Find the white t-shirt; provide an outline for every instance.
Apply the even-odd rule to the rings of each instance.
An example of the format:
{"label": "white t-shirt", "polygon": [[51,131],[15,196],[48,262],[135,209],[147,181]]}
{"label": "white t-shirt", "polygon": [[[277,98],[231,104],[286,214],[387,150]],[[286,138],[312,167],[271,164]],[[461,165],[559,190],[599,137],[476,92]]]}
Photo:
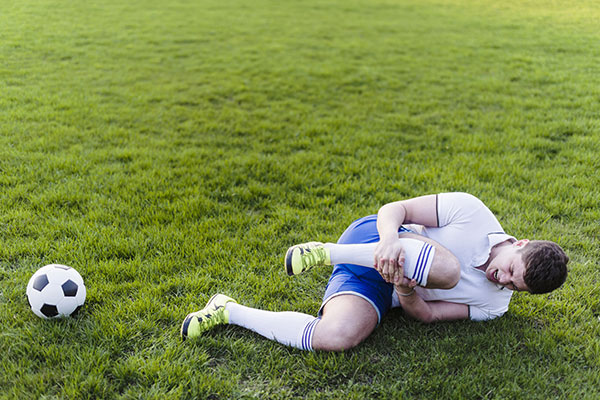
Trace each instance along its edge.
{"label": "white t-shirt", "polygon": [[[434,301],[439,300],[469,305],[469,315],[472,320],[489,320],[503,315],[507,310],[513,291],[487,280],[484,272],[475,268],[486,263],[489,257],[491,248],[497,244],[507,240],[515,241],[514,237],[505,234],[500,224],[488,208],[478,199],[470,194],[462,193],[442,193],[437,196],[438,228],[424,227],[420,233],[436,241],[445,247],[457,257],[461,266],[461,276],[459,282],[454,288],[446,290],[440,289],[428,289],[420,287],[414,288],[425,301]],[[399,305],[396,294],[394,294],[394,305]]]}

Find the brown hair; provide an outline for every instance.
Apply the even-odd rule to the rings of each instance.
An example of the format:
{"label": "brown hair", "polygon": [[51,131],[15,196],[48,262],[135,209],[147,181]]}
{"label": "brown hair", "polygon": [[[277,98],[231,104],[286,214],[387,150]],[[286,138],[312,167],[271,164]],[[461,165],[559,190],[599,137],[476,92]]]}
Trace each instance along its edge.
{"label": "brown hair", "polygon": [[526,271],[524,275],[524,280],[531,294],[539,294],[551,292],[561,286],[565,281],[568,273],[567,269],[568,257],[559,245],[550,241],[543,241],[535,240],[528,243],[521,251],[523,260],[526,267]]}

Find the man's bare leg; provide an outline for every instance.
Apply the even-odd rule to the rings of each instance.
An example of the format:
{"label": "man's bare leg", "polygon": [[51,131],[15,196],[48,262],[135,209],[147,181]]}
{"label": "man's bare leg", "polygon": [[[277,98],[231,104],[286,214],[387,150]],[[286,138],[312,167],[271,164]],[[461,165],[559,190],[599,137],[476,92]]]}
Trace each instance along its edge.
{"label": "man's bare leg", "polygon": [[315,328],[312,340],[312,346],[314,350],[333,351],[337,351],[346,350],[356,346],[367,338],[373,331],[376,327],[378,322],[378,317],[377,313],[371,304],[362,298],[351,294],[335,296],[329,300],[324,307],[321,319]]}

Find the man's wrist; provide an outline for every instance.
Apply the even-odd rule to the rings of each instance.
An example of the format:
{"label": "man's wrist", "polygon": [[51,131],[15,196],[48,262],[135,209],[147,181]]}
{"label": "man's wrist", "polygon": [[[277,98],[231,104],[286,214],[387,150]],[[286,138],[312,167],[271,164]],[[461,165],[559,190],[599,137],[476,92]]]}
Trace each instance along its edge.
{"label": "man's wrist", "polygon": [[380,235],[380,243],[392,244],[396,242],[398,239],[398,235],[399,234],[391,232],[393,233],[381,234]]}
{"label": "man's wrist", "polygon": [[414,288],[398,287],[397,286],[397,291],[399,296],[406,297],[413,295],[415,292]]}

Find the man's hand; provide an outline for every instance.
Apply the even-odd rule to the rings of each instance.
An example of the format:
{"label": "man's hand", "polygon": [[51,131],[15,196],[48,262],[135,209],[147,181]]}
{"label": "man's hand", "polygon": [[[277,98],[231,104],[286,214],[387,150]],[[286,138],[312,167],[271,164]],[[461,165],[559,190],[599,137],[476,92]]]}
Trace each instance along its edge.
{"label": "man's hand", "polygon": [[374,251],[374,268],[380,273],[384,280],[390,283],[394,283],[399,279],[403,277],[403,268],[405,260],[405,252],[400,242],[397,237],[390,240],[383,240],[379,242]]}
{"label": "man's hand", "polygon": [[399,291],[403,289],[409,292],[417,285],[416,279],[411,280],[405,277],[403,269],[405,260],[405,252],[399,240],[395,239],[379,243],[374,252],[374,267],[381,275],[386,282],[396,285]]}
{"label": "man's hand", "polygon": [[404,277],[398,282],[394,282],[395,287],[398,292],[402,295],[408,295],[413,293],[414,289],[417,285],[417,281],[413,279],[414,280],[411,280],[405,277]]}

